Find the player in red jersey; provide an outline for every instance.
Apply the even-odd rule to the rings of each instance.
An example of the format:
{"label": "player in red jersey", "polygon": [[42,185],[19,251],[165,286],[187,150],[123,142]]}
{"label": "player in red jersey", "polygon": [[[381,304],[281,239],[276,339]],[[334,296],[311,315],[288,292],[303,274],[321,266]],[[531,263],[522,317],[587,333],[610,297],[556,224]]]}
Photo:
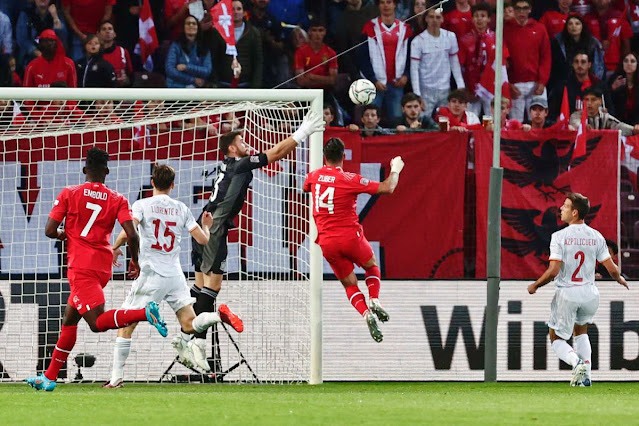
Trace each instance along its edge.
{"label": "player in red jersey", "polygon": [[[392,194],[397,185],[400,173],[404,166],[401,156],[391,159],[391,171],[388,178],[382,182],[371,181],[357,174],[342,171],[344,156],[344,144],[340,138],[331,138],[324,148],[325,166],[308,174],[303,188],[305,192],[311,192],[314,200],[313,216],[318,230],[317,244],[321,246],[323,254],[337,277],[343,285],[350,303],[365,319],[372,337],[376,342],[381,342],[383,338],[375,316],[382,322],[388,321],[389,316],[378,300],[381,282],[381,274],[371,247],[365,236],[356,211],[356,200],[359,193],[376,194]],[[369,293],[369,306],[358,287],[357,277],[354,272],[354,263],[365,269],[365,279]]]}
{"label": "player in red jersey", "polygon": [[[139,238],[134,227],[127,198],[103,185],[108,172],[108,152],[95,148],[88,150],[85,168],[86,182],[82,185],[70,186],[60,192],[49,215],[44,234],[53,239],[67,240],[68,256],[68,277],[71,291],[62,321],[61,332],[48,368],[44,374],[26,379],[27,383],[38,390],[54,391],[58,374],[76,343],[77,325],[83,317],[94,333],[124,327],[133,323],[146,320],[158,329],[161,335],[166,337],[168,331],[160,316],[157,304],[150,302],[144,309],[103,311],[105,300],[103,290],[112,275],[112,253],[109,239],[117,219],[127,234],[132,258],[129,271],[132,278],[139,274],[138,260]],[[58,229],[59,225],[66,218],[64,230]]]}

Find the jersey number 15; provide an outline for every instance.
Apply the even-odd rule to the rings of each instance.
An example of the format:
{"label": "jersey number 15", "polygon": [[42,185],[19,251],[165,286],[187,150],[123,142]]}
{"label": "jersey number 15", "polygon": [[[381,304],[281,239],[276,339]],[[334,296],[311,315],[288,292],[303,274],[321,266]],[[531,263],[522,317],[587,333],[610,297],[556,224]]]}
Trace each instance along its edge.
{"label": "jersey number 15", "polygon": [[329,214],[334,214],[334,203],[333,203],[335,191],[335,187],[327,187],[325,191],[321,192],[321,184],[315,184],[315,201],[314,203],[316,212],[320,212],[320,208],[326,208]]}
{"label": "jersey number 15", "polygon": [[151,222],[155,225],[155,229],[154,233],[156,241],[153,245],[149,246],[153,249],[168,252],[172,251],[174,247],[175,237],[175,233],[169,228],[178,224],[175,222],[164,222],[165,229],[164,230],[164,237],[170,237],[170,242],[169,246],[160,244],[159,239],[160,226],[163,222],[159,219],[156,219]]}

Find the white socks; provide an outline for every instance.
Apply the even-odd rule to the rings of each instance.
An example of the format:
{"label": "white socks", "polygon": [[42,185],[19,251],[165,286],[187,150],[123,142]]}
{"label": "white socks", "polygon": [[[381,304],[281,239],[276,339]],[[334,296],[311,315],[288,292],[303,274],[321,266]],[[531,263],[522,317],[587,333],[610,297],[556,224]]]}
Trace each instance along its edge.
{"label": "white socks", "polygon": [[130,353],[131,345],[131,338],[116,337],[116,343],[115,341],[113,366],[110,383],[114,386],[118,382],[123,380],[123,371],[125,363]]}
{"label": "white socks", "polygon": [[587,368],[587,372],[586,376],[589,380],[591,377],[591,363],[592,351],[590,342],[588,334],[583,334],[574,337],[573,344],[575,350],[579,358],[583,360]]}
{"label": "white socks", "polygon": [[197,333],[201,333],[205,331],[214,324],[221,322],[220,315],[216,312],[203,312],[196,316],[196,317],[192,322],[192,327]]}
{"label": "white socks", "polygon": [[552,344],[552,348],[557,355],[560,359],[573,367],[576,366],[580,359],[575,351],[566,341],[561,339],[556,339]]}

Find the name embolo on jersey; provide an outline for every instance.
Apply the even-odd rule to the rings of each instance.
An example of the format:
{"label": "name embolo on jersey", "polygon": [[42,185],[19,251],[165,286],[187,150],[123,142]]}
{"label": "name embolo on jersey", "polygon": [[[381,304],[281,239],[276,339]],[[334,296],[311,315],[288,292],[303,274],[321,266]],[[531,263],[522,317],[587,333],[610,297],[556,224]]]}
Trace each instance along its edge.
{"label": "name embolo on jersey", "polygon": [[214,217],[214,226],[216,221],[227,221],[233,219],[241,210],[245,200],[247,191],[253,178],[252,170],[266,166],[269,162],[265,153],[260,153],[255,155],[240,158],[234,157],[228,157],[218,166],[216,176],[213,183],[214,187],[213,192],[204,210],[212,213]]}
{"label": "name embolo on jersey", "polygon": [[181,236],[183,230],[191,231],[196,228],[197,224],[190,210],[185,204],[166,195],[162,194],[136,201],[132,207],[132,217],[139,221],[140,245],[139,263],[142,270],[149,267],[159,275],[167,277],[178,276],[183,274],[179,259]]}
{"label": "name embolo on jersey", "polygon": [[550,260],[558,260],[562,262],[560,271],[554,282],[557,287],[568,287],[594,284],[596,261],[603,262],[610,257],[605,240],[599,232],[585,224],[574,224],[552,234],[550,246]]}

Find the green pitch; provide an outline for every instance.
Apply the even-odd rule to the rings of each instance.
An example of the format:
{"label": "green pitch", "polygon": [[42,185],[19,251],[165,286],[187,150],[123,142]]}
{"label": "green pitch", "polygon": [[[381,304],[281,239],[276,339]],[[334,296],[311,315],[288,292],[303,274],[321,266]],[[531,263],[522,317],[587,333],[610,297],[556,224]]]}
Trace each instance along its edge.
{"label": "green pitch", "polygon": [[214,424],[293,424],[298,426],[305,424],[331,425],[338,424],[483,424],[637,424],[639,420],[639,383],[597,383],[591,388],[570,388],[567,383],[373,383],[328,383],[320,386],[298,385],[217,385],[127,384],[123,389],[101,389],[99,384],[82,385],[62,384],[52,393],[37,392],[24,384],[0,385],[0,424],[118,424],[155,425],[176,424],[187,425]]}

